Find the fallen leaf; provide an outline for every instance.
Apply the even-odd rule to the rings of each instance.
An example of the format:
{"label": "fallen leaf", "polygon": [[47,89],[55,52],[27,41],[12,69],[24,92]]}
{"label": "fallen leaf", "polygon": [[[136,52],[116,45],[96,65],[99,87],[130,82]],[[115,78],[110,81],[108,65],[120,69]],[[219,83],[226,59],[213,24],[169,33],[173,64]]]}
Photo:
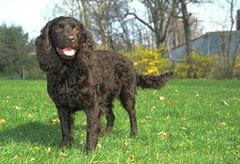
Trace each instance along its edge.
{"label": "fallen leaf", "polygon": [[6,120],[4,119],[0,119],[0,124],[2,124],[6,123]]}
{"label": "fallen leaf", "polygon": [[14,108],[18,110],[22,109],[22,108],[18,106],[14,106]]}
{"label": "fallen leaf", "polygon": [[165,139],[167,139],[169,136],[169,134],[167,133],[162,133],[162,137]]}
{"label": "fallen leaf", "polygon": [[31,118],[32,117],[32,113],[29,113],[28,116],[28,118]]}
{"label": "fallen leaf", "polygon": [[162,95],[161,97],[160,95],[159,100],[164,101],[165,99]]}
{"label": "fallen leaf", "polygon": [[223,121],[221,121],[216,124],[223,126],[227,124]]}
{"label": "fallen leaf", "polygon": [[157,109],[156,108],[156,106],[154,106],[150,109],[153,110]]}
{"label": "fallen leaf", "polygon": [[163,139],[168,139],[170,135],[168,133],[164,132],[160,132],[160,136],[161,135]]}
{"label": "fallen leaf", "polygon": [[146,119],[144,118],[142,119],[140,119],[141,124],[142,123],[146,122]]}
{"label": "fallen leaf", "polygon": [[187,119],[184,117],[182,117],[181,120],[184,121]]}
{"label": "fallen leaf", "polygon": [[129,142],[125,142],[124,144],[125,146],[129,146],[131,144]]}
{"label": "fallen leaf", "polygon": [[187,128],[185,127],[181,127],[182,130],[187,130]]}
{"label": "fallen leaf", "polygon": [[148,119],[152,119],[152,117],[151,116],[147,116],[144,118]]}
{"label": "fallen leaf", "polygon": [[199,93],[196,91],[195,93],[198,98],[199,94]]}
{"label": "fallen leaf", "polygon": [[18,155],[15,155],[13,158],[14,160],[18,160],[19,159]]}
{"label": "fallen leaf", "polygon": [[48,153],[51,152],[51,147],[48,147],[47,150]]}
{"label": "fallen leaf", "polygon": [[52,119],[52,123],[55,124],[60,123],[60,120],[58,119]]}
{"label": "fallen leaf", "polygon": [[147,121],[147,120],[151,120],[153,118],[150,116],[145,116],[144,118],[140,119],[140,122],[143,123]]}
{"label": "fallen leaf", "polygon": [[135,159],[134,155],[130,155],[128,159],[129,162],[134,162],[135,160]]}
{"label": "fallen leaf", "polygon": [[64,151],[60,151],[60,155],[62,160],[67,156],[66,152],[65,154]]}
{"label": "fallen leaf", "polygon": [[102,145],[98,143],[97,146],[98,149],[101,149]]}
{"label": "fallen leaf", "polygon": [[172,101],[170,100],[168,100],[167,103],[169,106],[172,105]]}
{"label": "fallen leaf", "polygon": [[228,106],[228,103],[224,100],[222,100],[220,101],[221,105]]}

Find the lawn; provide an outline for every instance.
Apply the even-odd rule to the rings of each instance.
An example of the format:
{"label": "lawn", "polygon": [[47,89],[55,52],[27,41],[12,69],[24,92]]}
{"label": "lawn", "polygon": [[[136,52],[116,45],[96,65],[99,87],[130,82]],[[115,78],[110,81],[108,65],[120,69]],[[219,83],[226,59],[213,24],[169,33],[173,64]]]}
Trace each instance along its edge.
{"label": "lawn", "polygon": [[78,112],[75,119],[76,120],[74,130],[76,140],[71,149],[61,150],[59,146],[61,140],[60,127],[56,110],[53,104],[47,94],[46,87],[46,82],[43,80],[14,80],[0,79],[0,163],[165,163],[240,163],[240,80],[173,80],[160,90],[138,90],[136,109],[137,109],[138,127],[139,132],[136,138],[129,138],[129,122],[127,113],[123,109],[116,100],[114,112],[116,116],[116,120],[114,128],[111,134],[100,138],[97,150],[87,155],[83,150],[85,142],[86,132],[86,120],[84,112]]}

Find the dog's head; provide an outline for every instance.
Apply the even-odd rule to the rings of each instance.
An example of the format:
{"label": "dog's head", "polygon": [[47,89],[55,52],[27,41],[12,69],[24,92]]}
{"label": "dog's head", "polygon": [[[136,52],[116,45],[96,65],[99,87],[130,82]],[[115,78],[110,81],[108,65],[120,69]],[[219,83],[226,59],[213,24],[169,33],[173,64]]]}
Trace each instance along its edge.
{"label": "dog's head", "polygon": [[48,31],[49,38],[53,47],[59,56],[64,59],[73,59],[75,56],[78,50],[80,34],[81,26],[81,25],[78,21],[73,18],[67,17],[58,17],[52,21],[49,27],[49,33]]}
{"label": "dog's head", "polygon": [[36,40],[36,44],[37,58],[41,68],[45,71],[49,70],[51,66],[52,67],[57,67],[54,65],[57,61],[64,60],[72,60],[76,59],[79,54],[83,55],[94,50],[94,43],[92,38],[92,34],[78,21],[74,18],[70,17],[65,17],[61,16],[54,19],[48,22],[43,28],[40,35]]}

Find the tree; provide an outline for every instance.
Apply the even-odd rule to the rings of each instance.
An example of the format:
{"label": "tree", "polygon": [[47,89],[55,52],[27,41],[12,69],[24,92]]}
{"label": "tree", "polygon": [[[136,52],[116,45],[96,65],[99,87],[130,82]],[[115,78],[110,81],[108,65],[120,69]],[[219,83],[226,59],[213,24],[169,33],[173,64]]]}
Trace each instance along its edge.
{"label": "tree", "polygon": [[[54,6],[54,16],[61,14],[72,16],[79,19],[86,27],[92,31],[97,41],[97,43],[101,43],[101,48],[106,49],[116,49],[116,45],[114,41],[113,41],[116,37],[113,36],[121,36],[126,39],[127,34],[125,34],[128,31],[125,24],[125,21],[122,21],[122,16],[124,11],[127,10],[129,0],[88,0],[90,1],[82,0],[58,0]],[[125,33],[124,36],[120,34]],[[117,41],[119,43],[119,37]],[[121,42],[125,42],[122,39]]]}
{"label": "tree", "polygon": [[[82,0],[58,0],[54,6],[54,16],[63,15],[73,16],[83,22],[86,27],[92,31],[97,42],[102,49],[125,50],[133,50],[134,44],[139,44],[151,48],[158,48],[162,46],[167,46],[169,50],[175,45],[178,45],[182,43],[184,34],[181,29],[182,25],[179,16],[181,12],[179,8],[179,0],[138,0],[145,7],[144,12],[146,11],[145,16],[141,16],[137,7],[129,0],[88,0],[90,1]],[[199,28],[192,28],[191,31]],[[191,17],[190,20],[196,20]]]}
{"label": "tree", "polygon": [[[22,27],[18,26],[12,26],[8,27],[4,24],[0,26],[0,73],[4,75],[8,75],[14,76],[18,75],[19,77],[24,78],[26,77],[27,70],[26,69],[26,65],[28,65],[31,63],[28,63],[29,55],[30,52],[33,52],[33,45],[30,46],[28,40],[28,34],[23,31]],[[31,51],[30,49],[31,46]]]}
{"label": "tree", "polygon": [[115,47],[112,36],[117,33],[118,33],[120,27],[125,33],[127,29],[125,27],[124,22],[121,21],[121,17],[126,9],[128,4],[127,1],[123,0],[117,0],[119,1],[113,0],[98,0],[91,3],[92,13],[92,24],[96,25],[98,26],[92,26],[93,31],[97,32],[98,36],[102,37],[101,38],[102,48],[107,49],[115,49]]}
{"label": "tree", "polygon": [[140,2],[145,6],[148,11],[149,21],[149,22],[140,17],[135,13],[131,12],[128,12],[127,15],[131,15],[135,17],[135,19],[136,19],[144,25],[154,34],[155,38],[155,42],[156,48],[160,48],[161,44],[165,41],[169,26],[170,23],[172,18],[172,14],[176,8],[177,2],[176,0],[141,0]]}
{"label": "tree", "polygon": [[[234,8],[236,1],[237,0],[227,0],[227,2],[229,5],[229,11],[230,15],[229,18],[230,24],[229,35],[225,36],[223,36],[222,54],[221,56],[223,63],[223,77],[229,79],[233,78],[234,73],[234,69],[236,62],[238,46],[240,46],[240,39],[235,40],[233,41],[233,30],[235,21],[234,12]],[[234,47],[231,46],[232,42],[234,42],[236,46]]]}
{"label": "tree", "polygon": [[188,66],[187,75],[188,78],[191,78],[196,76],[193,69],[193,64],[192,60],[193,48],[191,38],[191,33],[189,19],[191,15],[191,14],[188,13],[187,7],[186,0],[180,0],[181,9],[182,13],[182,17],[183,21],[185,35],[186,45],[186,65]]}
{"label": "tree", "polygon": [[181,16],[180,18],[182,19],[184,30],[186,45],[186,65],[188,69],[187,72],[187,77],[190,78],[196,78],[196,74],[194,71],[193,66],[193,62],[192,58],[193,52],[192,39],[192,35],[191,24],[192,26],[191,22],[192,14],[188,12],[188,10],[187,5],[190,3],[196,4],[199,3],[209,2],[208,0],[204,1],[205,0],[179,0],[179,9],[181,12]]}

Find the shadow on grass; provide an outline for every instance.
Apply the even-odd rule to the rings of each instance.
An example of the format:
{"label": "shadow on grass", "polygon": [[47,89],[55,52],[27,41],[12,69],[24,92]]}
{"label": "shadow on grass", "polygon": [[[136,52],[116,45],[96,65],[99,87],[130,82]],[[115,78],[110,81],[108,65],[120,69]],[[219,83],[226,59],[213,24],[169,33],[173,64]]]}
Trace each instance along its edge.
{"label": "shadow on grass", "polygon": [[[58,148],[60,147],[61,139],[61,134],[60,125],[59,123],[53,124],[48,124],[40,122],[31,122],[23,124],[13,127],[9,127],[3,128],[0,132],[0,146],[2,146],[13,143],[18,144],[29,144],[47,147],[53,147]],[[75,138],[75,141],[72,146],[75,148],[83,148],[85,143],[86,131],[86,125],[82,125],[76,124],[78,125],[75,125],[73,130],[73,134]],[[79,143],[75,143],[79,141],[80,140],[85,141],[79,145]],[[78,134],[74,134],[75,131]],[[80,133],[84,132],[84,134]]]}
{"label": "shadow on grass", "polygon": [[59,147],[61,140],[60,124],[44,124],[40,122],[31,122],[25,124],[19,125],[15,127],[10,128],[8,127],[4,128],[0,133],[0,144],[3,145],[13,142],[18,143],[28,143],[41,145],[46,146],[55,147]]}

